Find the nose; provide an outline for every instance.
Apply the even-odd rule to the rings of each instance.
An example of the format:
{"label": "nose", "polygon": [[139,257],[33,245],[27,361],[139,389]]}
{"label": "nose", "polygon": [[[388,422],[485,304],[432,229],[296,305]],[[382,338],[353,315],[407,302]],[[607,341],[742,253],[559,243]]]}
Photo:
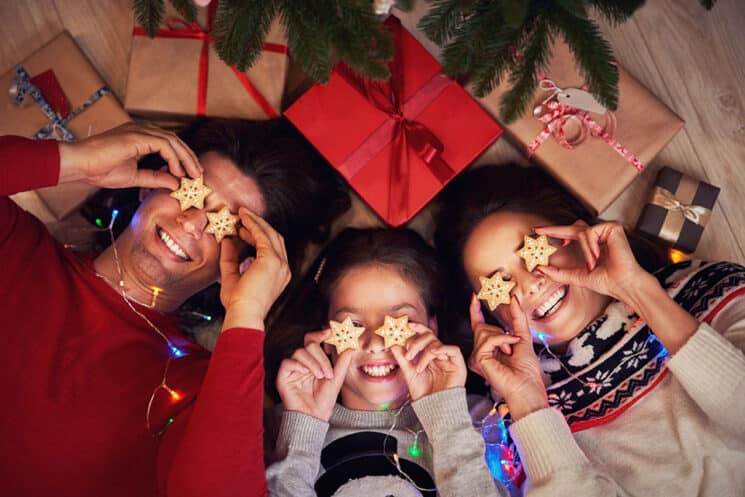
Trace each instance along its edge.
{"label": "nose", "polygon": [[179,225],[184,231],[195,239],[200,240],[207,223],[207,217],[202,209],[192,208],[180,213],[177,217],[176,220]]}
{"label": "nose", "polygon": [[367,327],[360,339],[361,349],[366,352],[372,354],[378,353],[384,351],[384,339],[380,336],[374,333],[374,332],[379,326]]}
{"label": "nose", "polygon": [[539,294],[543,288],[547,283],[546,277],[537,271],[529,272],[526,268],[522,268],[518,271],[518,275],[513,273],[513,278],[517,280],[517,288],[519,289],[520,295],[524,297],[533,296]]}

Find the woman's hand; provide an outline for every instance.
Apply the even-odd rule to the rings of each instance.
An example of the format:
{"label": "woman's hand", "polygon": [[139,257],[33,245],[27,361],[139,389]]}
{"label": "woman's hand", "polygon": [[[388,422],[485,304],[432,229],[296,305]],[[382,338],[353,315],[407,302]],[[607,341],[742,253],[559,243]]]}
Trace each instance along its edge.
{"label": "woman's hand", "polygon": [[396,360],[408,385],[411,399],[415,401],[425,396],[447,389],[464,385],[467,373],[466,366],[460,350],[456,346],[444,345],[439,341],[433,331],[421,324],[409,322],[408,326],[418,334],[407,341],[406,349],[399,346],[392,346],[391,352]]}
{"label": "woman's hand", "polygon": [[264,320],[271,307],[289,282],[291,277],[284,240],[265,220],[241,206],[238,213],[242,224],[238,234],[241,239],[256,249],[256,258],[243,275],[240,274],[239,245],[235,238],[225,238],[221,244],[220,262],[221,282],[221,300],[227,311],[222,330],[237,327],[264,330]]}
{"label": "woman's hand", "polygon": [[627,295],[640,284],[646,284],[651,276],[639,266],[632,252],[622,225],[616,222],[608,222],[590,226],[583,221],[579,220],[572,225],[543,227],[534,228],[537,234],[579,242],[587,267],[575,268],[558,268],[551,266],[540,266],[536,269],[556,282],[583,287],[628,303]]}
{"label": "woman's hand", "polygon": [[[338,356],[336,365],[332,367],[331,363],[317,341],[307,341],[305,347],[295,351],[291,358],[284,360],[281,364],[277,378],[277,387],[285,410],[299,412],[327,422],[331,415],[352,359],[354,350],[347,350]],[[330,330],[325,330],[327,337]]]}
{"label": "woman's hand", "polygon": [[[104,133],[87,138],[78,142],[59,144],[60,162],[60,183],[71,181],[82,180],[97,186],[109,188],[142,187],[176,190],[179,186],[178,177],[186,176],[198,177],[204,172],[195,153],[182,141],[174,133],[153,127],[148,127],[127,123]],[[152,153],[159,153],[168,164],[168,171],[144,170],[137,169],[137,161],[144,156]]]}
{"label": "woman's hand", "polygon": [[510,304],[513,326],[513,335],[507,335],[501,328],[485,324],[479,301],[473,296],[470,307],[471,324],[474,332],[474,349],[469,362],[471,369],[486,379],[505,399],[514,420],[520,419],[530,413],[548,406],[547,393],[542,380],[539,361],[535,353],[527,319],[514,296]]}

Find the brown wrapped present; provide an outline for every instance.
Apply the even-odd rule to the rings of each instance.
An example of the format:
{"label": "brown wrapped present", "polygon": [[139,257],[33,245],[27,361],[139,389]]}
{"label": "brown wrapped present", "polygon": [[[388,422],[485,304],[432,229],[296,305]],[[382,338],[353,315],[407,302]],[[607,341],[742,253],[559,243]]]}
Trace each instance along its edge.
{"label": "brown wrapped present", "polygon": [[[81,139],[110,129],[130,120],[128,115],[67,32],[63,32],[47,44],[0,78],[0,87],[10,92],[11,98],[0,99],[0,135],[11,134],[41,139],[54,138],[69,140]],[[13,197],[19,204],[46,222],[62,219],[76,209],[96,188],[85,183],[77,182],[36,190],[41,203],[35,197],[33,202],[29,202],[29,195]],[[46,205],[47,210],[40,209],[42,203]]]}
{"label": "brown wrapped present", "polygon": [[[529,154],[593,211],[599,213],[606,209],[680,129],[684,122],[620,66],[619,68],[619,102],[617,111],[608,113],[586,92],[581,90],[586,82],[576,68],[573,55],[566,44],[558,42],[553,45],[552,59],[545,72],[545,77],[523,116],[505,127],[506,137]],[[510,87],[509,81],[505,81],[479,102],[498,118],[501,97]],[[582,109],[572,106],[578,96],[582,101]]]}
{"label": "brown wrapped present", "polygon": [[688,253],[694,252],[709,219],[720,189],[707,183],[694,179],[668,167],[664,167],[659,172],[649,199],[642,212],[636,228],[642,234],[662,240],[673,247]]}
{"label": "brown wrapped present", "polygon": [[256,119],[276,118],[280,112],[288,66],[286,40],[280,22],[276,19],[266,38],[263,52],[254,65],[244,73],[223,63],[214,49],[210,32],[217,2],[213,1],[209,7],[198,9],[197,22],[188,25],[171,6],[166,10],[166,27],[158,31],[155,38],[150,39],[140,25],[134,28],[124,109],[133,114],[155,120],[182,120],[196,116]]}

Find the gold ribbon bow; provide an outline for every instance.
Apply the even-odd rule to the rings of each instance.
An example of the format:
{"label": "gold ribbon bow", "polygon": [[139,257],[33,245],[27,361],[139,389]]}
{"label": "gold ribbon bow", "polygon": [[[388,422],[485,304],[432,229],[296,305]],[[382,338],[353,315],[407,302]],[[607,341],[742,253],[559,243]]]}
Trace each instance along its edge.
{"label": "gold ribbon bow", "polygon": [[711,214],[711,210],[701,206],[695,205],[688,205],[681,202],[668,190],[658,186],[654,190],[652,199],[650,203],[664,208],[671,211],[678,211],[687,219],[692,222],[701,226],[705,226]]}

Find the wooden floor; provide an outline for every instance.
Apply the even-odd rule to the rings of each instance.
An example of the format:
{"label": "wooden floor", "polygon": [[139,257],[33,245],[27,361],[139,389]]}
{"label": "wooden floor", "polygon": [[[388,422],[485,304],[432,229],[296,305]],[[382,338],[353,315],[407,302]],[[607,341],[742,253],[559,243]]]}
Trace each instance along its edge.
{"label": "wooden floor", "polygon": [[[745,102],[745,4],[740,0],[720,0],[712,12],[706,12],[696,0],[648,0],[646,5],[628,22],[616,28],[603,24],[603,30],[613,46],[618,60],[665,103],[685,119],[686,126],[639,178],[602,216],[609,219],[619,219],[631,227],[635,224],[651,183],[661,165],[668,165],[721,187],[722,191],[696,255],[708,259],[723,259],[745,262]],[[0,74],[4,72],[65,29],[69,31],[120,100],[124,97],[133,17],[130,0],[7,0],[0,3]],[[480,161],[502,161],[519,157],[518,151],[501,139]],[[359,208],[348,216],[348,220],[362,224],[370,222],[369,214]],[[430,217],[425,215],[416,220],[416,225],[427,232]]]}

